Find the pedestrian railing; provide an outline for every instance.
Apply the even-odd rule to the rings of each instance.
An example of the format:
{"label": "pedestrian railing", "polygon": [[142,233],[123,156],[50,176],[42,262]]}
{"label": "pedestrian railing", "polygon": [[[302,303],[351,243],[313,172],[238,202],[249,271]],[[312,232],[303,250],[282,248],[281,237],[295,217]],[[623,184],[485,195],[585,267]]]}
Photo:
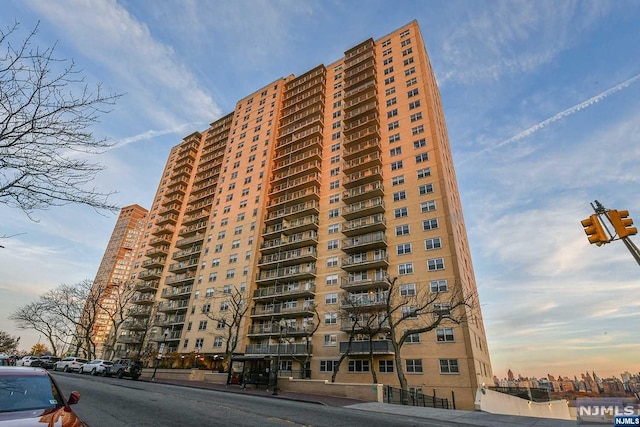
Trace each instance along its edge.
{"label": "pedestrian railing", "polygon": [[428,396],[415,390],[411,390],[407,391],[389,386],[383,386],[384,403],[428,407],[435,408],[450,409],[449,401],[445,398],[441,398],[434,396]]}

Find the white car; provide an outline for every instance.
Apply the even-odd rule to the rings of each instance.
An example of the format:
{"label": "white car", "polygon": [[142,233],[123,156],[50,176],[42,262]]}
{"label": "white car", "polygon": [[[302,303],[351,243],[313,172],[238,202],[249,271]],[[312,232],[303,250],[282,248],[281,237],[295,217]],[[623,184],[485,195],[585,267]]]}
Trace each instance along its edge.
{"label": "white car", "polygon": [[106,376],[105,374],[108,370],[113,364],[113,362],[105,360],[100,359],[96,359],[84,364],[80,368],[79,373],[83,374],[84,373],[89,373],[92,375],[101,375]]}
{"label": "white car", "polygon": [[76,357],[66,357],[59,361],[54,364],[54,371],[74,372],[78,372],[83,365],[88,362],[88,360]]}
{"label": "white car", "polygon": [[20,359],[16,361],[16,366],[27,366],[27,367],[31,365],[31,362],[38,359],[38,357],[34,356],[25,356]]}

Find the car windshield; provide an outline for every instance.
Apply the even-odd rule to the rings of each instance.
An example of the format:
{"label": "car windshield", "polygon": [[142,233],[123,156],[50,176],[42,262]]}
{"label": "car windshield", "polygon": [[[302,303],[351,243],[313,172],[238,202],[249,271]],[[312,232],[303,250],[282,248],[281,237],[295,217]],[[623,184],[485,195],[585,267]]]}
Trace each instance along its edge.
{"label": "car windshield", "polygon": [[46,409],[65,405],[57,390],[49,378],[45,376],[5,376],[0,378],[0,412],[10,412],[37,409]]}

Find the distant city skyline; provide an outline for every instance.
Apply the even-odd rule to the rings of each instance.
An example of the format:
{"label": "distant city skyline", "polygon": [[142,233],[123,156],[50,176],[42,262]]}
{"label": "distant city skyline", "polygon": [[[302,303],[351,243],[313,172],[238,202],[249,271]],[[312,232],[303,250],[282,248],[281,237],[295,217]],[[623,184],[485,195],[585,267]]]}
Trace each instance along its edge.
{"label": "distant city skyline", "polygon": [[[106,137],[118,144],[98,159],[107,167],[93,183],[103,190],[118,190],[112,201],[123,206],[136,203],[148,209],[169,149],[195,129],[205,130],[212,121],[233,110],[236,100],[293,71],[297,74],[342,55],[344,50],[370,37],[377,38],[417,18],[440,88],[482,308],[494,375],[511,370],[538,374],[594,371],[605,376],[640,371],[638,326],[640,301],[636,264],[620,241],[600,247],[589,245],[579,222],[592,213],[589,203],[596,199],[609,208],[624,209],[640,224],[640,69],[635,52],[640,44],[640,3],[626,0],[544,2],[510,1],[370,1],[365,4],[346,2],[189,2],[52,2],[10,0],[4,3],[0,25],[4,30],[18,20],[23,35],[41,22],[33,44],[46,47],[56,43],[58,56],[72,58],[86,73],[89,84],[102,80],[106,90],[127,93],[94,129],[97,137]],[[89,208],[71,206],[35,213],[37,224],[18,211],[1,206],[0,242],[0,309],[0,329],[22,337],[21,347],[28,349],[39,340],[36,332],[18,330],[5,316],[61,283],[76,283],[95,276],[118,213],[99,215]]]}

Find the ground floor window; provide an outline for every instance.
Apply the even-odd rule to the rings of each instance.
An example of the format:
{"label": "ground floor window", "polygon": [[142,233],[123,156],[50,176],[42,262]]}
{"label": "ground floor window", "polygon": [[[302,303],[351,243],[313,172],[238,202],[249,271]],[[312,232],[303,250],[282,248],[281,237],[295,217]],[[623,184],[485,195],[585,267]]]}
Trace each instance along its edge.
{"label": "ground floor window", "polygon": [[421,359],[406,359],[406,372],[409,373],[421,373],[423,372],[422,361]]}
{"label": "ground floor window", "polygon": [[370,370],[369,360],[349,360],[348,371],[351,372],[369,372]]}
{"label": "ground floor window", "polygon": [[458,360],[456,359],[440,359],[440,373],[443,374],[458,374],[459,372]]}
{"label": "ground floor window", "polygon": [[320,372],[332,372],[334,371],[334,367],[338,364],[338,360],[321,360],[320,363]]}
{"label": "ground floor window", "polygon": [[394,361],[392,360],[379,360],[379,367],[378,371],[381,373],[393,373],[394,371]]}

